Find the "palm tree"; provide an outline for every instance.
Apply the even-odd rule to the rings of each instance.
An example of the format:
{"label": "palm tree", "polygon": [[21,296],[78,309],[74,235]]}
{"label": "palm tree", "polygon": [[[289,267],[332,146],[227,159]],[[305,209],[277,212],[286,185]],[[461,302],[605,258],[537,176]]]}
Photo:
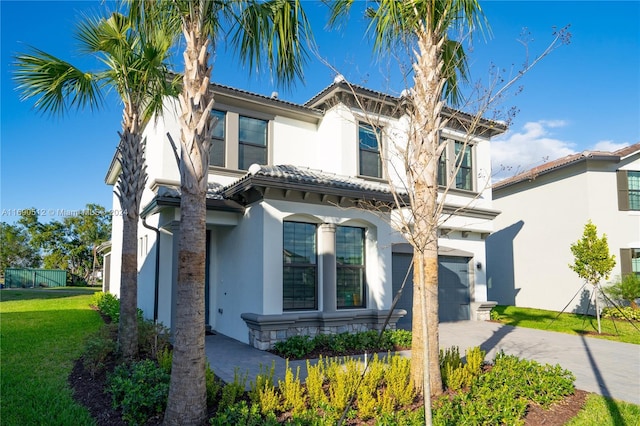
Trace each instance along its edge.
{"label": "palm tree", "polygon": [[206,198],[211,131],[214,125],[211,116],[214,99],[211,83],[212,66],[209,61],[223,26],[231,31],[230,41],[242,62],[251,69],[259,70],[264,60],[279,83],[289,84],[297,77],[302,77],[302,65],[306,56],[304,42],[310,35],[310,27],[299,0],[218,0],[175,0],[171,2],[142,2],[138,11],[159,10],[179,20],[185,41],[183,87],[179,96],[181,133],[181,153],[180,158],[181,192],[176,317],[172,329],[174,337],[173,361],[169,395],[164,422],[170,425],[194,425],[202,423],[206,417],[204,293],[205,276]]}
{"label": "palm tree", "polygon": [[[378,52],[388,53],[400,46],[405,46],[412,56],[413,82],[408,113],[411,125],[409,130],[406,157],[406,169],[410,201],[412,231],[406,237],[414,249],[414,283],[412,361],[411,369],[414,382],[423,392],[426,407],[430,396],[442,393],[442,383],[439,366],[438,319],[438,241],[437,229],[440,213],[438,202],[438,159],[445,146],[440,143],[439,134],[445,123],[441,116],[445,97],[455,104],[461,101],[459,79],[466,79],[467,71],[465,55],[461,45],[449,37],[453,30],[466,30],[481,29],[485,23],[478,0],[378,0],[364,13],[371,21],[368,30],[373,33],[374,47]],[[330,22],[335,23],[349,12],[354,0],[338,0],[331,3],[332,14]],[[423,391],[429,382],[430,392]]]}
{"label": "palm tree", "polygon": [[147,179],[142,136],[143,124],[155,114],[161,113],[163,96],[175,92],[176,83],[167,79],[168,73],[167,62],[173,41],[166,27],[155,20],[154,30],[140,31],[127,16],[113,12],[108,19],[87,18],[78,27],[77,38],[80,43],[80,53],[96,56],[104,66],[102,70],[91,73],[83,71],[71,64],[35,48],[28,53],[17,55],[15,77],[23,100],[36,98],[35,108],[51,114],[63,114],[71,108],[96,108],[102,104],[104,88],[114,88],[123,104],[122,130],[117,155],[121,170],[115,191],[123,211],[123,233],[119,327],[118,336],[119,348],[123,357],[128,360],[136,358],[138,349],[137,302],[137,256],[138,224],[141,196]]}

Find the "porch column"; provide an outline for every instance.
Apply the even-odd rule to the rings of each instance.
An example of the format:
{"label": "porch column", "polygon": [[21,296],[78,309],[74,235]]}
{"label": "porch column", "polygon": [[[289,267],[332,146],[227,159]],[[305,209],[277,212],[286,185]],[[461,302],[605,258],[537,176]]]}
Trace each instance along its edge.
{"label": "porch column", "polygon": [[320,227],[320,243],[323,268],[323,312],[335,312],[337,309],[337,303],[336,299],[337,289],[336,256],[335,252],[336,242],[336,224],[322,224]]}

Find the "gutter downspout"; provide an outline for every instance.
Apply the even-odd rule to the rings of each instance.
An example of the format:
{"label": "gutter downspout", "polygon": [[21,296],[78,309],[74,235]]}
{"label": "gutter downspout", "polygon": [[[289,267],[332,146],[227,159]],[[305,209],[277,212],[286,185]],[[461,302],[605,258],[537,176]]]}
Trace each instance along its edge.
{"label": "gutter downspout", "polygon": [[151,226],[146,223],[146,216],[142,220],[143,226],[148,229],[155,232],[156,236],[156,250],[155,263],[154,286],[154,307],[153,318],[154,324],[157,328],[158,316],[158,309],[159,287],[159,271],[160,249],[160,237],[161,237],[159,229]]}

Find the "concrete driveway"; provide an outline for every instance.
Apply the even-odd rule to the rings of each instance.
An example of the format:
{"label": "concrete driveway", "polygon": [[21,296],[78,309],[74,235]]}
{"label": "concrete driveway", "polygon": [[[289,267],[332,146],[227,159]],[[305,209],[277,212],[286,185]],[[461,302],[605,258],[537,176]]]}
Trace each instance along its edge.
{"label": "concrete driveway", "polygon": [[576,377],[575,386],[580,389],[640,405],[640,345],[616,342],[590,337],[570,335],[561,333],[509,326],[491,322],[464,321],[440,324],[440,347],[458,346],[462,354],[467,347],[479,346],[487,352],[486,360],[493,360],[496,353],[501,350],[508,354],[549,364],[558,364],[574,373]]}
{"label": "concrete driveway", "polygon": [[[490,322],[462,321],[464,322],[440,323],[440,348],[458,346],[462,354],[468,347],[479,346],[487,352],[487,360],[492,361],[497,351],[544,363],[558,364],[574,373],[576,380],[575,384],[577,388],[640,405],[640,345],[621,343],[598,339],[503,325]],[[270,353],[258,350],[238,341],[222,335],[206,336],[206,352],[209,362],[215,373],[225,381],[233,381],[235,371],[248,376],[247,387],[252,379],[260,372],[261,366],[268,367],[275,364],[275,379],[284,378],[285,360]],[[306,361],[291,361],[290,366],[295,370],[299,366],[301,379],[306,376]],[[410,356],[410,351],[405,351],[403,355]]]}

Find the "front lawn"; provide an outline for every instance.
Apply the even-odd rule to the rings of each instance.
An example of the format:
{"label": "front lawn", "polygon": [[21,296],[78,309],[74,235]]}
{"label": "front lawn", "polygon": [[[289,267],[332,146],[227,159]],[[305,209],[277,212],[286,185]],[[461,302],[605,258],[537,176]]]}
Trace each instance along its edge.
{"label": "front lawn", "polygon": [[491,319],[509,325],[543,330],[560,332],[577,335],[584,335],[627,343],[640,344],[640,322],[630,322],[626,320],[601,318],[601,324],[602,334],[598,334],[597,319],[591,316],[578,314],[566,313],[537,309],[498,305],[491,311]]}
{"label": "front lawn", "polygon": [[94,290],[66,288],[58,290],[24,289],[0,289],[0,342],[2,402],[0,406],[0,418],[3,426],[44,425],[91,425],[96,424],[87,409],[75,402],[67,381],[75,360],[81,355],[85,338],[104,325],[100,315],[88,306]]}

